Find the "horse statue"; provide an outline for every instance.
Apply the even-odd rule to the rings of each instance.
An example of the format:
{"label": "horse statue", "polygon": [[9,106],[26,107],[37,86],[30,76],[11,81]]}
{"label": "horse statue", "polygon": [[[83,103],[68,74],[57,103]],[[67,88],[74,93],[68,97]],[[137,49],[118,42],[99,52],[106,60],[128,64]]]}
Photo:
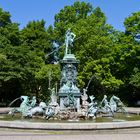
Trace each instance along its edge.
{"label": "horse statue", "polygon": [[53,107],[49,106],[48,106],[45,112],[45,117],[47,120],[51,118],[55,115],[57,115],[55,113],[55,109]]}
{"label": "horse statue", "polygon": [[47,108],[47,106],[45,102],[41,102],[40,101],[39,106],[36,106],[30,109],[29,111],[31,112],[31,116],[39,114],[37,115],[45,115],[45,111]]}
{"label": "horse statue", "polygon": [[126,112],[127,111],[123,108],[125,107],[123,103],[121,102],[120,98],[116,97],[118,96],[113,95],[110,99],[110,106],[112,111],[114,112],[118,112],[120,109],[122,112]]}
{"label": "horse statue", "polygon": [[29,109],[28,113],[29,112],[28,116],[31,117],[37,115],[42,115],[47,119],[48,119],[54,116],[55,112],[53,107],[49,106],[47,106],[45,102],[41,102],[40,101],[39,106],[36,106],[30,109]]}
{"label": "horse statue", "polygon": [[110,103],[109,101],[108,103],[107,96],[108,95],[104,95],[104,96],[98,108],[98,112],[107,113],[111,113],[114,117],[114,113],[111,108]]}
{"label": "horse statue", "polygon": [[104,95],[104,97],[101,102],[102,108],[106,111],[104,112],[109,112],[111,109],[110,104],[107,99],[107,95]]}
{"label": "horse statue", "polygon": [[10,111],[9,113],[10,115],[14,115],[14,113],[19,112],[22,114],[22,117],[32,117],[34,115],[39,114],[43,114],[44,116],[45,112],[45,111],[47,107],[47,106],[45,102],[40,102],[39,106],[36,106],[36,98],[37,97],[33,96],[32,101],[31,99],[30,101],[28,96],[21,96],[20,98],[22,102],[23,103],[21,103],[19,108],[15,108]]}
{"label": "horse statue", "polygon": [[27,96],[21,96],[20,98],[22,102],[23,103],[21,103],[19,108],[15,108],[10,111],[9,114],[14,115],[14,113],[19,112],[21,113],[23,117],[31,116],[31,113],[29,111],[32,107],[31,108],[29,97]]}

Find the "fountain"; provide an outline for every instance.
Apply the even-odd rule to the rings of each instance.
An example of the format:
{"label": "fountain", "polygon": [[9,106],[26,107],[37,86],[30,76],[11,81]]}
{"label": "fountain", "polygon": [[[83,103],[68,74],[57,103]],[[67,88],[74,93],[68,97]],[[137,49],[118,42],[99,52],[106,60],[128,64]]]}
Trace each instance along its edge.
{"label": "fountain", "polygon": [[[66,31],[65,40],[65,51],[63,59],[60,61],[61,69],[61,73],[60,88],[58,92],[59,98],[60,103],[58,105],[57,100],[57,93],[55,93],[55,88],[50,89],[49,85],[49,89],[51,93],[51,100],[49,104],[47,105],[43,102],[40,103],[39,106],[36,106],[36,97],[34,96],[31,101],[30,101],[28,96],[22,96],[19,98],[23,101],[22,102],[19,108],[12,110],[8,113],[14,115],[14,112],[20,112],[22,115],[22,117],[31,117],[36,114],[42,114],[45,118],[49,119],[55,116],[55,118],[60,119],[72,119],[76,118],[79,119],[80,117],[87,118],[96,118],[98,114],[104,113],[105,114],[112,114],[109,116],[114,116],[114,112],[116,112],[120,110],[124,112],[126,112],[122,103],[119,98],[113,95],[110,99],[110,102],[108,102],[107,97],[105,94],[103,99],[98,106],[96,101],[95,103],[95,98],[93,95],[89,96],[90,100],[90,103],[87,102],[88,96],[86,93],[89,85],[94,76],[92,76],[88,83],[87,87],[83,90],[83,95],[80,91],[76,84],[77,84],[76,77],[77,79],[77,70],[79,61],[75,59],[75,55],[71,53],[71,48],[73,45],[74,40],[76,36],[73,32],[72,33],[70,28]],[[82,105],[80,105],[80,100],[82,100]]]}
{"label": "fountain", "polygon": [[[49,89],[51,93],[51,99],[49,103],[47,104],[44,102],[40,102],[38,106],[36,103],[36,98],[34,95],[31,100],[30,100],[28,96],[21,96],[21,97],[14,100],[11,104],[19,98],[22,102],[20,106],[20,107],[12,109],[9,113],[9,115],[15,116],[17,112],[20,113],[21,117],[24,118],[33,118],[40,116],[39,118],[45,122],[47,119],[47,122],[52,122],[52,120],[57,122],[61,121],[72,122],[79,122],[79,125],[82,119],[85,123],[91,121],[92,123],[98,121],[100,117],[101,121],[105,117],[109,117],[109,122],[114,120],[118,120],[115,117],[116,112],[119,112],[127,114],[127,112],[124,105],[119,98],[114,95],[110,98],[110,102],[105,94],[102,100],[98,105],[96,101],[95,102],[95,97],[94,95],[88,96],[87,93],[88,87],[91,81],[94,77],[95,76],[92,76],[88,83],[87,87],[83,89],[83,93],[81,93],[79,88],[77,86],[77,80],[76,82],[77,74],[77,70],[79,61],[77,60],[76,59],[75,55],[71,53],[71,47],[73,46],[73,42],[76,35],[70,31],[72,29],[68,29],[66,33],[65,42],[65,53],[64,57],[60,62],[61,70],[61,74],[60,87],[58,92],[57,94],[55,88],[50,89],[49,85]],[[75,126],[72,126],[76,129],[88,129],[87,126],[91,129],[91,128],[94,129],[88,123],[86,127],[86,124],[85,127],[81,125],[80,128]],[[47,127],[42,124],[42,126],[45,130],[46,128]],[[88,98],[90,99],[90,102],[87,102]],[[70,127],[68,125],[68,129],[73,129]],[[59,96],[59,104],[57,100]],[[64,127],[64,129],[67,129],[67,128]],[[82,104],[79,103],[82,102]]]}

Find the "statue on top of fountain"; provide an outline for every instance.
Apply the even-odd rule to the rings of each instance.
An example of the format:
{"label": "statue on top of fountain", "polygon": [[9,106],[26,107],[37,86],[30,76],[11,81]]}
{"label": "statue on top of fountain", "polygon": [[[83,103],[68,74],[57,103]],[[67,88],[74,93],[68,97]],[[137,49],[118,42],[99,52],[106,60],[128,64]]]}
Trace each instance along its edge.
{"label": "statue on top of fountain", "polygon": [[[76,61],[75,55],[71,53],[71,48],[73,45],[74,40],[76,36],[71,30],[70,28],[66,31],[65,38],[65,50],[63,60],[60,61],[61,67],[61,73],[60,88],[58,94],[59,92],[60,103],[60,107],[61,109],[65,109],[68,104],[69,105],[71,106],[71,103],[70,103],[72,98],[70,97],[74,97],[75,98],[74,105],[75,107],[75,104],[78,111],[80,108],[80,100],[81,94],[79,89],[76,84],[77,82],[77,73],[78,65],[79,61],[77,59]],[[67,105],[65,105],[66,103]]]}
{"label": "statue on top of fountain", "polygon": [[71,50],[70,47],[73,46],[73,43],[76,36],[72,31],[71,33],[71,28],[68,28],[67,32],[66,30],[65,43],[65,47],[66,45],[65,51],[65,55],[70,54],[71,54]]}

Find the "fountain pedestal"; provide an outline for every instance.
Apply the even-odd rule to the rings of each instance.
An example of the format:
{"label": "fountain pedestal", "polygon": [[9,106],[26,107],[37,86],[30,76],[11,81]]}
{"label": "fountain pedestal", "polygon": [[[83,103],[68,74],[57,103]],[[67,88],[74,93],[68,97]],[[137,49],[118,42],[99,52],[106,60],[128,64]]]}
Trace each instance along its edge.
{"label": "fountain pedestal", "polygon": [[77,69],[79,61],[77,61],[74,55],[75,54],[66,54],[61,62],[60,61],[61,67],[61,77],[59,93],[60,105],[60,109],[66,109],[65,103],[67,99],[69,94],[72,94],[75,99],[76,104],[74,105],[76,105],[76,109],[79,110],[80,108],[80,100],[81,94],[79,89],[76,85]]}

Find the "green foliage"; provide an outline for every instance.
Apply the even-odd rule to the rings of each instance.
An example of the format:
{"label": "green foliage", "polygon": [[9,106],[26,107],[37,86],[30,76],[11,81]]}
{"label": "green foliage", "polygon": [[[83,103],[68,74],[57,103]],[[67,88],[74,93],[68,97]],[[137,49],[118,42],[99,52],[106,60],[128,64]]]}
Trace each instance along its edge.
{"label": "green foliage", "polygon": [[[95,94],[95,96],[101,99],[104,94],[117,94],[125,100],[131,103],[134,101],[139,100],[140,78],[140,46],[139,42],[140,30],[140,12],[135,12],[124,20],[125,32],[121,32],[116,30],[110,25],[106,23],[106,17],[99,7],[95,8],[89,3],[76,1],[72,6],[66,6],[62,9],[55,16],[54,26],[45,27],[45,20],[37,21],[31,21],[20,31],[17,23],[12,23],[9,12],[6,12],[0,9],[0,92],[1,100],[6,101],[11,100],[23,94],[31,96],[36,95],[41,100],[48,100],[50,95],[48,88],[56,87],[56,83],[59,89],[60,73],[60,68],[59,64],[52,64],[56,61],[52,51],[54,51],[53,44],[54,42],[59,45],[59,50],[58,54],[60,60],[64,55],[64,49],[65,33],[68,28],[71,28],[76,35],[76,39],[74,41],[74,48],[73,46],[72,51],[80,62],[78,69],[78,88],[86,88],[88,84],[88,94]],[[93,78],[89,84],[89,81],[92,76]]]}
{"label": "green foliage", "polygon": [[12,22],[11,21],[10,17],[11,17],[9,13],[10,12],[6,12],[2,10],[4,9],[0,8],[0,27],[3,27],[8,24]]}
{"label": "green foliage", "polygon": [[125,19],[124,23],[126,31],[125,30],[126,34],[134,36],[138,34],[140,34],[140,11],[138,12],[132,13],[129,17]]}
{"label": "green foliage", "polygon": [[39,70],[36,74],[36,78],[39,80],[45,79],[44,80],[49,78],[49,75],[53,81],[52,86],[55,84],[55,81],[59,81],[60,77],[60,66],[57,64],[53,65],[55,64],[50,64],[46,65],[43,65],[40,70],[40,72]]}
{"label": "green foliage", "polygon": [[134,73],[135,74],[131,75],[130,80],[130,84],[131,84],[137,88],[139,89],[140,87],[140,72],[138,68],[134,68]]}

